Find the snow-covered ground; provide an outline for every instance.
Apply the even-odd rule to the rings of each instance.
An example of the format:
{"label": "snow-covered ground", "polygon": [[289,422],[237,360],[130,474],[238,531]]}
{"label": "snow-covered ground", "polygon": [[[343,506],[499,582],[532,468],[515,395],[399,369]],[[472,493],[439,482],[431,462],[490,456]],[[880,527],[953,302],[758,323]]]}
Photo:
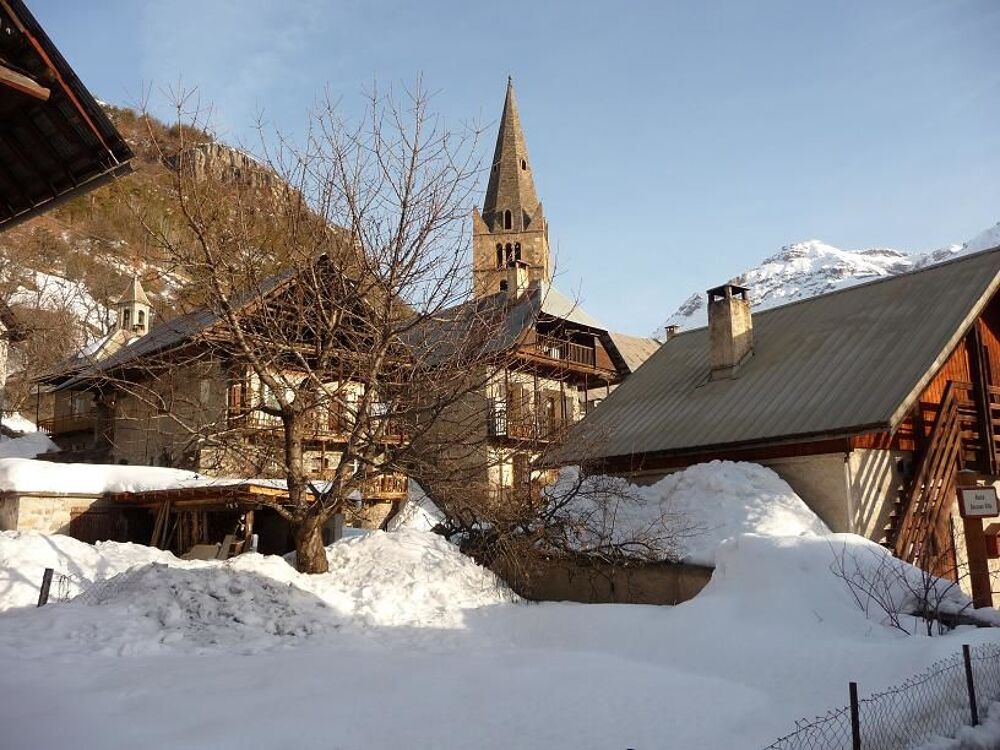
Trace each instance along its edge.
{"label": "snow-covered ground", "polygon": [[[87,544],[65,537],[23,532],[0,532],[0,747],[7,748],[396,748],[759,748],[793,728],[795,720],[845,704],[849,680],[859,681],[863,694],[886,688],[967,644],[1000,641],[1000,630],[966,627],[931,639],[905,613],[900,620],[913,636],[890,626],[879,606],[864,612],[832,566],[839,557],[865,575],[895,564],[902,575],[890,577],[886,600],[893,611],[912,612],[913,593],[900,581],[920,574],[890,557],[883,548],[854,535],[831,535],[776,474],[753,464],[714,463],[688,469],[640,491],[644,502],[625,521],[640,526],[666,509],[697,520],[703,535],[685,540],[685,559],[716,564],[712,580],[695,599],[674,607],[524,602],[443,538],[413,526],[436,524],[436,509],[420,492],[396,532],[370,532],[329,546],[330,573],[305,577],[284,558],[247,553],[228,561],[182,561],[165,552],[133,544]],[[78,598],[34,608],[44,568],[57,570],[54,594]],[[961,610],[969,601],[956,589],[944,591],[945,609]],[[134,484],[136,477],[105,475],[80,479],[88,483]],[[980,611],[983,621],[1000,622],[1000,614]]]}

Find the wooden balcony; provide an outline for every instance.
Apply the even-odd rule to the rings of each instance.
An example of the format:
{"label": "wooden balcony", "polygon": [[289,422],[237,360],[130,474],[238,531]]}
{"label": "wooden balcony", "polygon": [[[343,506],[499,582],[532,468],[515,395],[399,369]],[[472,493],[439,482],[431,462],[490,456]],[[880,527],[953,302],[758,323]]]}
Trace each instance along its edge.
{"label": "wooden balcony", "polygon": [[[346,442],[350,432],[350,423],[343,415],[319,412],[311,415],[307,421],[304,436],[306,440],[329,442]],[[283,425],[279,417],[254,410],[249,412],[229,412],[229,423],[231,427],[244,429],[261,436],[270,435],[280,437],[283,432]],[[390,419],[385,433],[381,441],[388,444],[398,444],[405,441],[406,437],[404,429],[398,422]]]}
{"label": "wooden balcony", "polygon": [[96,423],[96,411],[89,411],[84,413],[58,416],[48,419],[38,420],[38,426],[39,430],[54,436],[92,430]]}
{"label": "wooden balcony", "polygon": [[365,480],[362,485],[362,497],[366,500],[379,500],[384,501],[405,499],[408,491],[408,479],[406,475],[392,473],[376,475]]}
{"label": "wooden balcony", "polygon": [[529,354],[550,360],[563,362],[574,365],[596,369],[596,353],[593,347],[586,346],[551,336],[537,335],[525,350]]}
{"label": "wooden balcony", "polygon": [[489,438],[518,441],[546,443],[556,439],[562,433],[564,425],[558,422],[550,423],[540,416],[530,414],[512,418],[507,409],[494,407],[489,411],[487,421],[487,433]]}

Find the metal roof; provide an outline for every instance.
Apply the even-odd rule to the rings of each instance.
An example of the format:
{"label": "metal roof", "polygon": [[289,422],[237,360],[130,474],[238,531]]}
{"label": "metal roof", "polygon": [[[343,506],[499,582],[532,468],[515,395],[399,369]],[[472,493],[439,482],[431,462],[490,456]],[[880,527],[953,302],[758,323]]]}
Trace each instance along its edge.
{"label": "metal roof", "polygon": [[564,445],[545,457],[549,463],[562,463],[636,454],[682,452],[726,446],[758,444],[796,438],[853,434],[898,426],[910,405],[944,361],[1000,284],[1000,247],[911,272],[754,313],[754,355],[741,365],[735,378],[710,380],[708,328],[695,329],[672,337],[572,431]]}
{"label": "metal roof", "polygon": [[0,63],[5,73],[6,85],[0,85],[0,209],[0,228],[6,228],[60,202],[89,190],[115,177],[129,172],[132,151],[21,0],[0,0]]}
{"label": "metal roof", "polygon": [[661,346],[661,342],[654,338],[633,336],[617,332],[610,332],[610,336],[623,358],[630,371],[634,372]]}

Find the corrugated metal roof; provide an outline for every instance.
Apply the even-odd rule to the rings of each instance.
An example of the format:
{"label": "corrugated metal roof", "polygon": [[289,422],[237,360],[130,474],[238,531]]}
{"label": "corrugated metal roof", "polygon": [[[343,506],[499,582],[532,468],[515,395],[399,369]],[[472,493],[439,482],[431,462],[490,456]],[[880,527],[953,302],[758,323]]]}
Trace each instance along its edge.
{"label": "corrugated metal roof", "polygon": [[968,325],[1000,283],[1000,248],[886,279],[874,281],[753,314],[755,351],[733,379],[710,380],[708,328],[680,333],[666,342],[595,411],[574,428],[564,445],[545,458],[553,463],[658,452],[678,452],[726,445],[763,443],[793,437],[846,434],[896,426],[906,407],[951,352]]}
{"label": "corrugated metal roof", "polygon": [[633,336],[617,332],[610,332],[610,336],[623,358],[630,371],[634,372],[661,346],[661,342],[654,338]]}

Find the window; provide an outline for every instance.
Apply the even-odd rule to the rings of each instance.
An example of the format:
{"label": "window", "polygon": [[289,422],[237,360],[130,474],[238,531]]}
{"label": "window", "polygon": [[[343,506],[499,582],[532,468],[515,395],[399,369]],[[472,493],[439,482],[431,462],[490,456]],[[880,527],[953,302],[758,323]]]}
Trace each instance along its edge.
{"label": "window", "polygon": [[514,260],[519,261],[521,260],[521,247],[520,243],[515,243],[514,248]]}
{"label": "window", "polygon": [[499,282],[499,290],[502,292],[507,291],[508,287],[507,280],[503,280]]}
{"label": "window", "polygon": [[130,325],[131,319],[131,309],[124,309],[122,312],[122,327],[127,329]]}
{"label": "window", "polygon": [[509,242],[506,246],[505,251],[506,260],[507,264],[510,264],[514,258],[512,246]]}
{"label": "window", "polygon": [[504,228],[508,230],[512,228],[512,214],[510,210],[505,210],[504,215]]}
{"label": "window", "polygon": [[145,313],[143,310],[139,310],[137,314],[137,322],[140,327],[144,327],[145,323]]}
{"label": "window", "polygon": [[496,246],[496,267],[501,269],[504,265],[503,246],[499,242]]}
{"label": "window", "polygon": [[526,170],[527,168],[526,161],[527,160],[523,159],[521,161],[521,166],[522,170]]}

